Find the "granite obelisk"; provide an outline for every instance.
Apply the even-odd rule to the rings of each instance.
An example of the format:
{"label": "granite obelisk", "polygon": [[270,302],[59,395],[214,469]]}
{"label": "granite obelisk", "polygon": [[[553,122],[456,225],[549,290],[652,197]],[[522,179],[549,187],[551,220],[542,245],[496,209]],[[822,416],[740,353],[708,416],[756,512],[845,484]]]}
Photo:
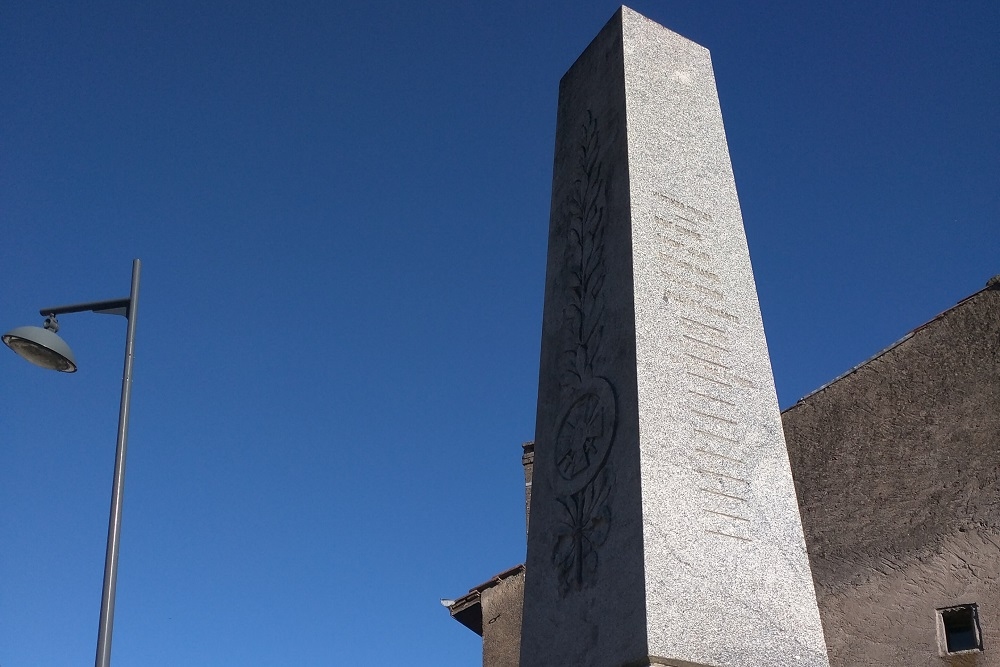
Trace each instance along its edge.
{"label": "granite obelisk", "polygon": [[706,49],[623,7],[568,71],[560,85],[543,326],[533,480],[521,646],[521,667],[670,665],[688,667],[828,666],[827,656],[799,516],[710,57]]}

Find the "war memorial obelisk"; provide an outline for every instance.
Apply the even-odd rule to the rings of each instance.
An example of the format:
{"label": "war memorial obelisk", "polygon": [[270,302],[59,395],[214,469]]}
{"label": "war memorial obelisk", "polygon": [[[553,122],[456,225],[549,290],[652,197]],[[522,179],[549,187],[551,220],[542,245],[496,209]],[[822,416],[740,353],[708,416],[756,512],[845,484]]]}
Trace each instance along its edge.
{"label": "war memorial obelisk", "polygon": [[727,667],[828,666],[828,660],[800,520],[709,51],[626,8],[620,9],[560,81],[521,649],[521,667],[635,667],[651,665]]}

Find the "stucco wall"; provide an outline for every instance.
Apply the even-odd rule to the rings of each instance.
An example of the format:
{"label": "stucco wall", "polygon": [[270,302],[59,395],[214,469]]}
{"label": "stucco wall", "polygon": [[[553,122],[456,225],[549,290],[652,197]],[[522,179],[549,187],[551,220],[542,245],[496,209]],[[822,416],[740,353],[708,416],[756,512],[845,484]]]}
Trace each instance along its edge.
{"label": "stucco wall", "polygon": [[[949,665],[1000,666],[1000,292],[994,287],[980,292],[913,333],[909,338],[784,412],[783,421],[832,666],[847,667]],[[978,603],[985,652],[963,657],[939,657],[936,608]]]}
{"label": "stucco wall", "polygon": [[481,595],[483,634],[483,667],[518,667],[519,662],[523,591],[524,587],[524,570],[504,579],[494,586],[483,591]]}

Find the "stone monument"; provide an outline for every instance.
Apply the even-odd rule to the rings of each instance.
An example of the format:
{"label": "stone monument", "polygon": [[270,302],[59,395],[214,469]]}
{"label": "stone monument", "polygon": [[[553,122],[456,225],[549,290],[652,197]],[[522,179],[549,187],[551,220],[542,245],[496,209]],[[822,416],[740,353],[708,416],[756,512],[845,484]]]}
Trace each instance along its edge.
{"label": "stone monument", "polygon": [[651,665],[698,667],[827,666],[828,662],[801,526],[710,57],[706,49],[622,7],[562,79],[560,86],[540,369],[534,470],[521,645],[521,667],[635,667]]}

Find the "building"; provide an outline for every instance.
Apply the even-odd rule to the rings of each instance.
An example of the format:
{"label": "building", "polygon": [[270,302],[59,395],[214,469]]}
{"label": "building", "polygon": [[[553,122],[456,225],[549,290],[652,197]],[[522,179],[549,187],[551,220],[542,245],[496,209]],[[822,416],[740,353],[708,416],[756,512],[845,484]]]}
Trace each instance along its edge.
{"label": "building", "polygon": [[1000,280],[997,276],[983,289],[914,331],[873,358],[811,394],[783,413],[783,424],[831,665],[1000,665],[1000,435]]}
{"label": "building", "polygon": [[[804,398],[781,414],[831,667],[1000,666],[1000,506],[1000,279],[997,275],[983,289],[912,332],[887,349]],[[449,607],[452,616],[483,637],[483,667],[517,667],[525,567],[521,564],[476,587]],[[526,508],[530,508],[533,445],[524,445]]]}

